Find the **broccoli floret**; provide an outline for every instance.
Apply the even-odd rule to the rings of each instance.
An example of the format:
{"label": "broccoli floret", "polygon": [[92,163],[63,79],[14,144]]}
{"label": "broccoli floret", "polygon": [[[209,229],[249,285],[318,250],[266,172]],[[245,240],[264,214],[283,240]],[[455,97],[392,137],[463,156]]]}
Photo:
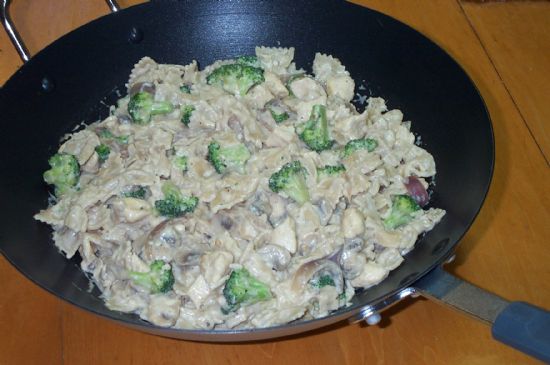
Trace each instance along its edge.
{"label": "broccoli floret", "polygon": [[412,220],[412,213],[421,209],[414,199],[408,195],[403,194],[401,195],[397,195],[393,197],[392,206],[390,214],[384,221],[384,226],[388,229],[394,229],[408,223]]}
{"label": "broccoli floret", "polygon": [[245,268],[233,270],[223,289],[223,294],[227,303],[227,308],[222,308],[222,313],[227,314],[230,312],[235,311],[242,305],[252,304],[272,298],[269,286],[261,282],[251,275]]}
{"label": "broccoli floret", "polygon": [[208,75],[206,79],[208,84],[212,85],[216,85],[221,87],[228,92],[233,94],[242,96],[246,94],[252,86],[261,83],[265,81],[263,69],[251,66],[235,63],[237,64],[230,64],[221,66]]}
{"label": "broccoli floret", "polygon": [[236,58],[236,63],[253,67],[260,68],[261,66],[256,56],[250,55],[243,55],[245,56],[240,56]]}
{"label": "broccoli floret", "polygon": [[165,199],[155,201],[155,207],[158,213],[162,216],[170,218],[174,218],[182,216],[187,213],[190,213],[194,211],[198,204],[198,198],[194,196],[187,197],[183,196],[181,192],[176,185],[170,182],[166,182],[162,187],[162,191]]}
{"label": "broccoli floret", "polygon": [[309,281],[310,285],[311,285],[316,288],[322,288],[326,286],[336,286],[336,285],[333,278],[329,275],[322,275],[314,278]]}
{"label": "broccoli floret", "polygon": [[75,156],[64,153],[58,153],[49,158],[48,162],[51,167],[50,169],[44,172],[43,177],[44,181],[49,184],[55,186],[55,195],[58,197],[75,188],[79,182],[80,172],[80,166]]}
{"label": "broccoli floret", "polygon": [[216,141],[212,141],[209,145],[207,159],[213,166],[217,172],[221,174],[229,170],[233,170],[243,174],[244,171],[244,167],[251,155],[245,145],[239,144],[231,146],[223,147]]}
{"label": "broccoli floret", "polygon": [[279,124],[285,121],[289,118],[289,114],[283,109],[279,107],[273,106],[269,108],[271,115],[277,124]]}
{"label": "broccoli floret", "polygon": [[128,105],[128,111],[134,123],[139,124],[145,124],[149,123],[153,115],[166,114],[172,112],[174,108],[172,104],[165,101],[155,101],[153,95],[147,92],[138,92],[130,98]]}
{"label": "broccoli floret", "polygon": [[307,187],[305,178],[306,170],[304,169],[299,161],[293,161],[282,166],[280,170],[271,175],[269,179],[269,186],[271,190],[277,193],[282,191],[298,203],[302,204],[310,200],[309,192]]}
{"label": "broccoli floret", "polygon": [[119,143],[122,144],[127,144],[129,139],[129,135],[120,136],[116,136],[109,130],[104,128],[100,130],[99,130],[98,134],[99,138],[107,141],[110,140],[114,140]]}
{"label": "broccoli floret", "polygon": [[188,166],[187,165],[188,160],[187,156],[174,156],[173,160],[172,161],[175,167],[183,172],[187,171]]}
{"label": "broccoli floret", "polygon": [[310,119],[301,127],[301,131],[299,134],[300,139],[311,149],[318,152],[332,148],[334,141],[330,139],[326,114],[326,107],[322,105],[313,105]]}
{"label": "broccoli floret", "polygon": [[110,147],[104,144],[101,144],[97,146],[96,145],[95,150],[98,156],[100,162],[105,162],[107,159],[110,153]]}
{"label": "broccoli floret", "polygon": [[186,126],[188,126],[189,125],[191,116],[195,108],[193,105],[187,105],[183,107],[181,111],[182,111],[181,122]]}
{"label": "broccoli floret", "polygon": [[150,195],[150,191],[147,187],[135,185],[136,186],[133,186],[128,190],[122,193],[123,198],[124,197],[140,199],[144,200]]}
{"label": "broccoli floret", "polygon": [[318,167],[317,170],[317,175],[319,179],[338,175],[345,171],[346,171],[345,166],[341,164],[337,165],[326,165],[323,167]]}
{"label": "broccoli floret", "polygon": [[163,260],[155,260],[150,266],[150,270],[147,272],[140,272],[130,271],[129,276],[134,283],[149,290],[152,294],[161,293],[165,293],[171,290],[175,281],[171,266]]}
{"label": "broccoli floret", "polygon": [[345,146],[343,152],[343,157],[347,157],[356,151],[361,149],[365,149],[369,152],[371,152],[378,146],[378,142],[374,139],[368,138],[364,138],[360,139],[350,140]]}
{"label": "broccoli floret", "polygon": [[191,89],[189,85],[184,85],[180,87],[180,90],[182,93],[189,94],[191,93]]}

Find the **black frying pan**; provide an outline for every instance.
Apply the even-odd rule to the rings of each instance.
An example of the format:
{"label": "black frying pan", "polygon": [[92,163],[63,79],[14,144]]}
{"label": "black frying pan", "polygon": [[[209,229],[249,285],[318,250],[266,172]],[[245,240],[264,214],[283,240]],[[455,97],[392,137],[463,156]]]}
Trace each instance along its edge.
{"label": "black frying pan", "polygon": [[[98,19],[64,36],[36,55],[9,79],[0,92],[1,129],[12,138],[4,138],[4,151],[10,151],[9,157],[1,160],[0,199],[4,207],[0,211],[0,250],[11,263],[32,281],[59,297],[79,307],[134,328],[164,336],[203,341],[243,341],[278,337],[315,329],[344,319],[378,321],[377,312],[403,296],[418,293],[437,298],[491,322],[496,337],[542,359],[550,361],[550,317],[525,304],[508,302],[451,277],[440,269],[475,218],[488,190],[494,165],[494,143],[491,123],[482,99],[472,82],[458,64],[439,47],[411,28],[385,15],[341,1],[196,1],[146,3]],[[402,265],[380,284],[355,296],[352,307],[341,309],[326,318],[265,329],[213,331],[174,330],[154,326],[133,315],[110,311],[104,305],[97,288],[89,291],[89,280],[79,268],[79,259],[66,260],[53,246],[50,227],[33,220],[33,215],[47,205],[48,191],[41,174],[47,169],[47,158],[57,150],[60,137],[81,122],[92,122],[107,115],[105,104],[112,104],[118,97],[115,92],[122,90],[133,65],[143,56],[149,56],[161,63],[185,64],[196,59],[204,66],[218,59],[253,53],[255,45],[276,46],[296,46],[296,63],[309,70],[315,52],[324,52],[339,57],[359,85],[365,79],[366,95],[385,97],[390,107],[403,110],[415,133],[421,135],[423,146],[434,155],[439,173],[430,204],[448,211],[443,221],[419,240]],[[537,316],[533,327],[528,318],[515,323],[518,311],[527,316]],[[540,332],[523,337],[534,328]],[[536,328],[545,319],[547,327]]]}

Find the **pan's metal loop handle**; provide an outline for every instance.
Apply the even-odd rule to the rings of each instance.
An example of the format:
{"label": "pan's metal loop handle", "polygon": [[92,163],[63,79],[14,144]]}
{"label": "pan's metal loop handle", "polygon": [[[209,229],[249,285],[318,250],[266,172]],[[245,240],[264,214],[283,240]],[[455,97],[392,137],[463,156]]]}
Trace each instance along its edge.
{"label": "pan's metal loop handle", "polygon": [[114,13],[119,11],[121,9],[117,1],[115,0],[105,0],[111,11],[112,12]]}
{"label": "pan's metal loop handle", "polygon": [[[31,57],[29,52],[17,30],[14,25],[9,13],[9,7],[11,3],[11,0],[0,0],[0,20],[6,31],[12,43],[16,49],[23,63],[25,63],[29,61]],[[111,11],[112,12],[118,12],[121,8],[116,0],[105,0]]]}
{"label": "pan's metal loop handle", "polygon": [[12,0],[0,0],[0,19],[12,43],[16,49],[20,57],[24,63],[30,60],[30,54],[23,41],[12,22],[9,12],[9,6]]}

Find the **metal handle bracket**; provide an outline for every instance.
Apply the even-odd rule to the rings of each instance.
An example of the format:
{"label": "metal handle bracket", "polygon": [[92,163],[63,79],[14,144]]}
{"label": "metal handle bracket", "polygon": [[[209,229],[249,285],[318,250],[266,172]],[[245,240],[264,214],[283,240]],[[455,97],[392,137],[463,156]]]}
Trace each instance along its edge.
{"label": "metal handle bracket", "polygon": [[20,57],[24,63],[28,62],[30,59],[30,54],[17,30],[14,25],[11,19],[9,12],[9,6],[12,0],[0,0],[0,19],[12,43],[16,49]]}
{"label": "metal handle bracket", "polygon": [[493,324],[499,313],[503,311],[510,303],[510,302],[496,295],[486,291],[460,279],[446,272],[439,266],[423,277],[414,284],[414,288],[419,294],[428,298],[433,299],[452,308],[468,314],[473,317],[489,324]]}
{"label": "metal handle bracket", "polygon": [[[31,57],[29,52],[10,17],[9,8],[12,0],[0,0],[0,20],[6,31],[11,41],[18,53],[24,64],[29,61]],[[121,8],[116,0],[105,0],[111,11],[112,12],[118,12]]]}

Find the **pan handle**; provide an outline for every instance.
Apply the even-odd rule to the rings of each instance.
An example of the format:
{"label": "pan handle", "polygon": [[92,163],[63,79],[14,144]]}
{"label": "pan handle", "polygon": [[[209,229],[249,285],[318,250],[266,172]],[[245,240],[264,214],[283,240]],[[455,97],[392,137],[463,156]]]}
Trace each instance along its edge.
{"label": "pan handle", "polygon": [[115,0],[105,0],[111,11],[112,12],[114,13],[119,11],[121,9],[117,1]]}
{"label": "pan handle", "polygon": [[23,41],[16,29],[11,19],[9,12],[9,6],[12,0],[0,0],[0,19],[12,43],[16,49],[20,57],[24,63],[28,62],[30,59],[30,54]]}
{"label": "pan handle", "polygon": [[496,295],[486,291],[462,280],[444,271],[441,267],[437,267],[413,285],[416,292],[428,298],[433,299],[452,308],[466,313],[492,326],[492,334],[494,338],[516,349],[550,364],[550,312],[527,303],[521,302],[510,302]]}
{"label": "pan handle", "polygon": [[[11,5],[11,0],[0,0],[0,20],[6,31],[11,41],[18,53],[24,64],[29,61],[31,57],[29,52],[17,30],[10,16],[9,9],[10,3]],[[105,0],[111,11],[112,12],[118,12],[120,9],[120,7],[116,0]]]}

